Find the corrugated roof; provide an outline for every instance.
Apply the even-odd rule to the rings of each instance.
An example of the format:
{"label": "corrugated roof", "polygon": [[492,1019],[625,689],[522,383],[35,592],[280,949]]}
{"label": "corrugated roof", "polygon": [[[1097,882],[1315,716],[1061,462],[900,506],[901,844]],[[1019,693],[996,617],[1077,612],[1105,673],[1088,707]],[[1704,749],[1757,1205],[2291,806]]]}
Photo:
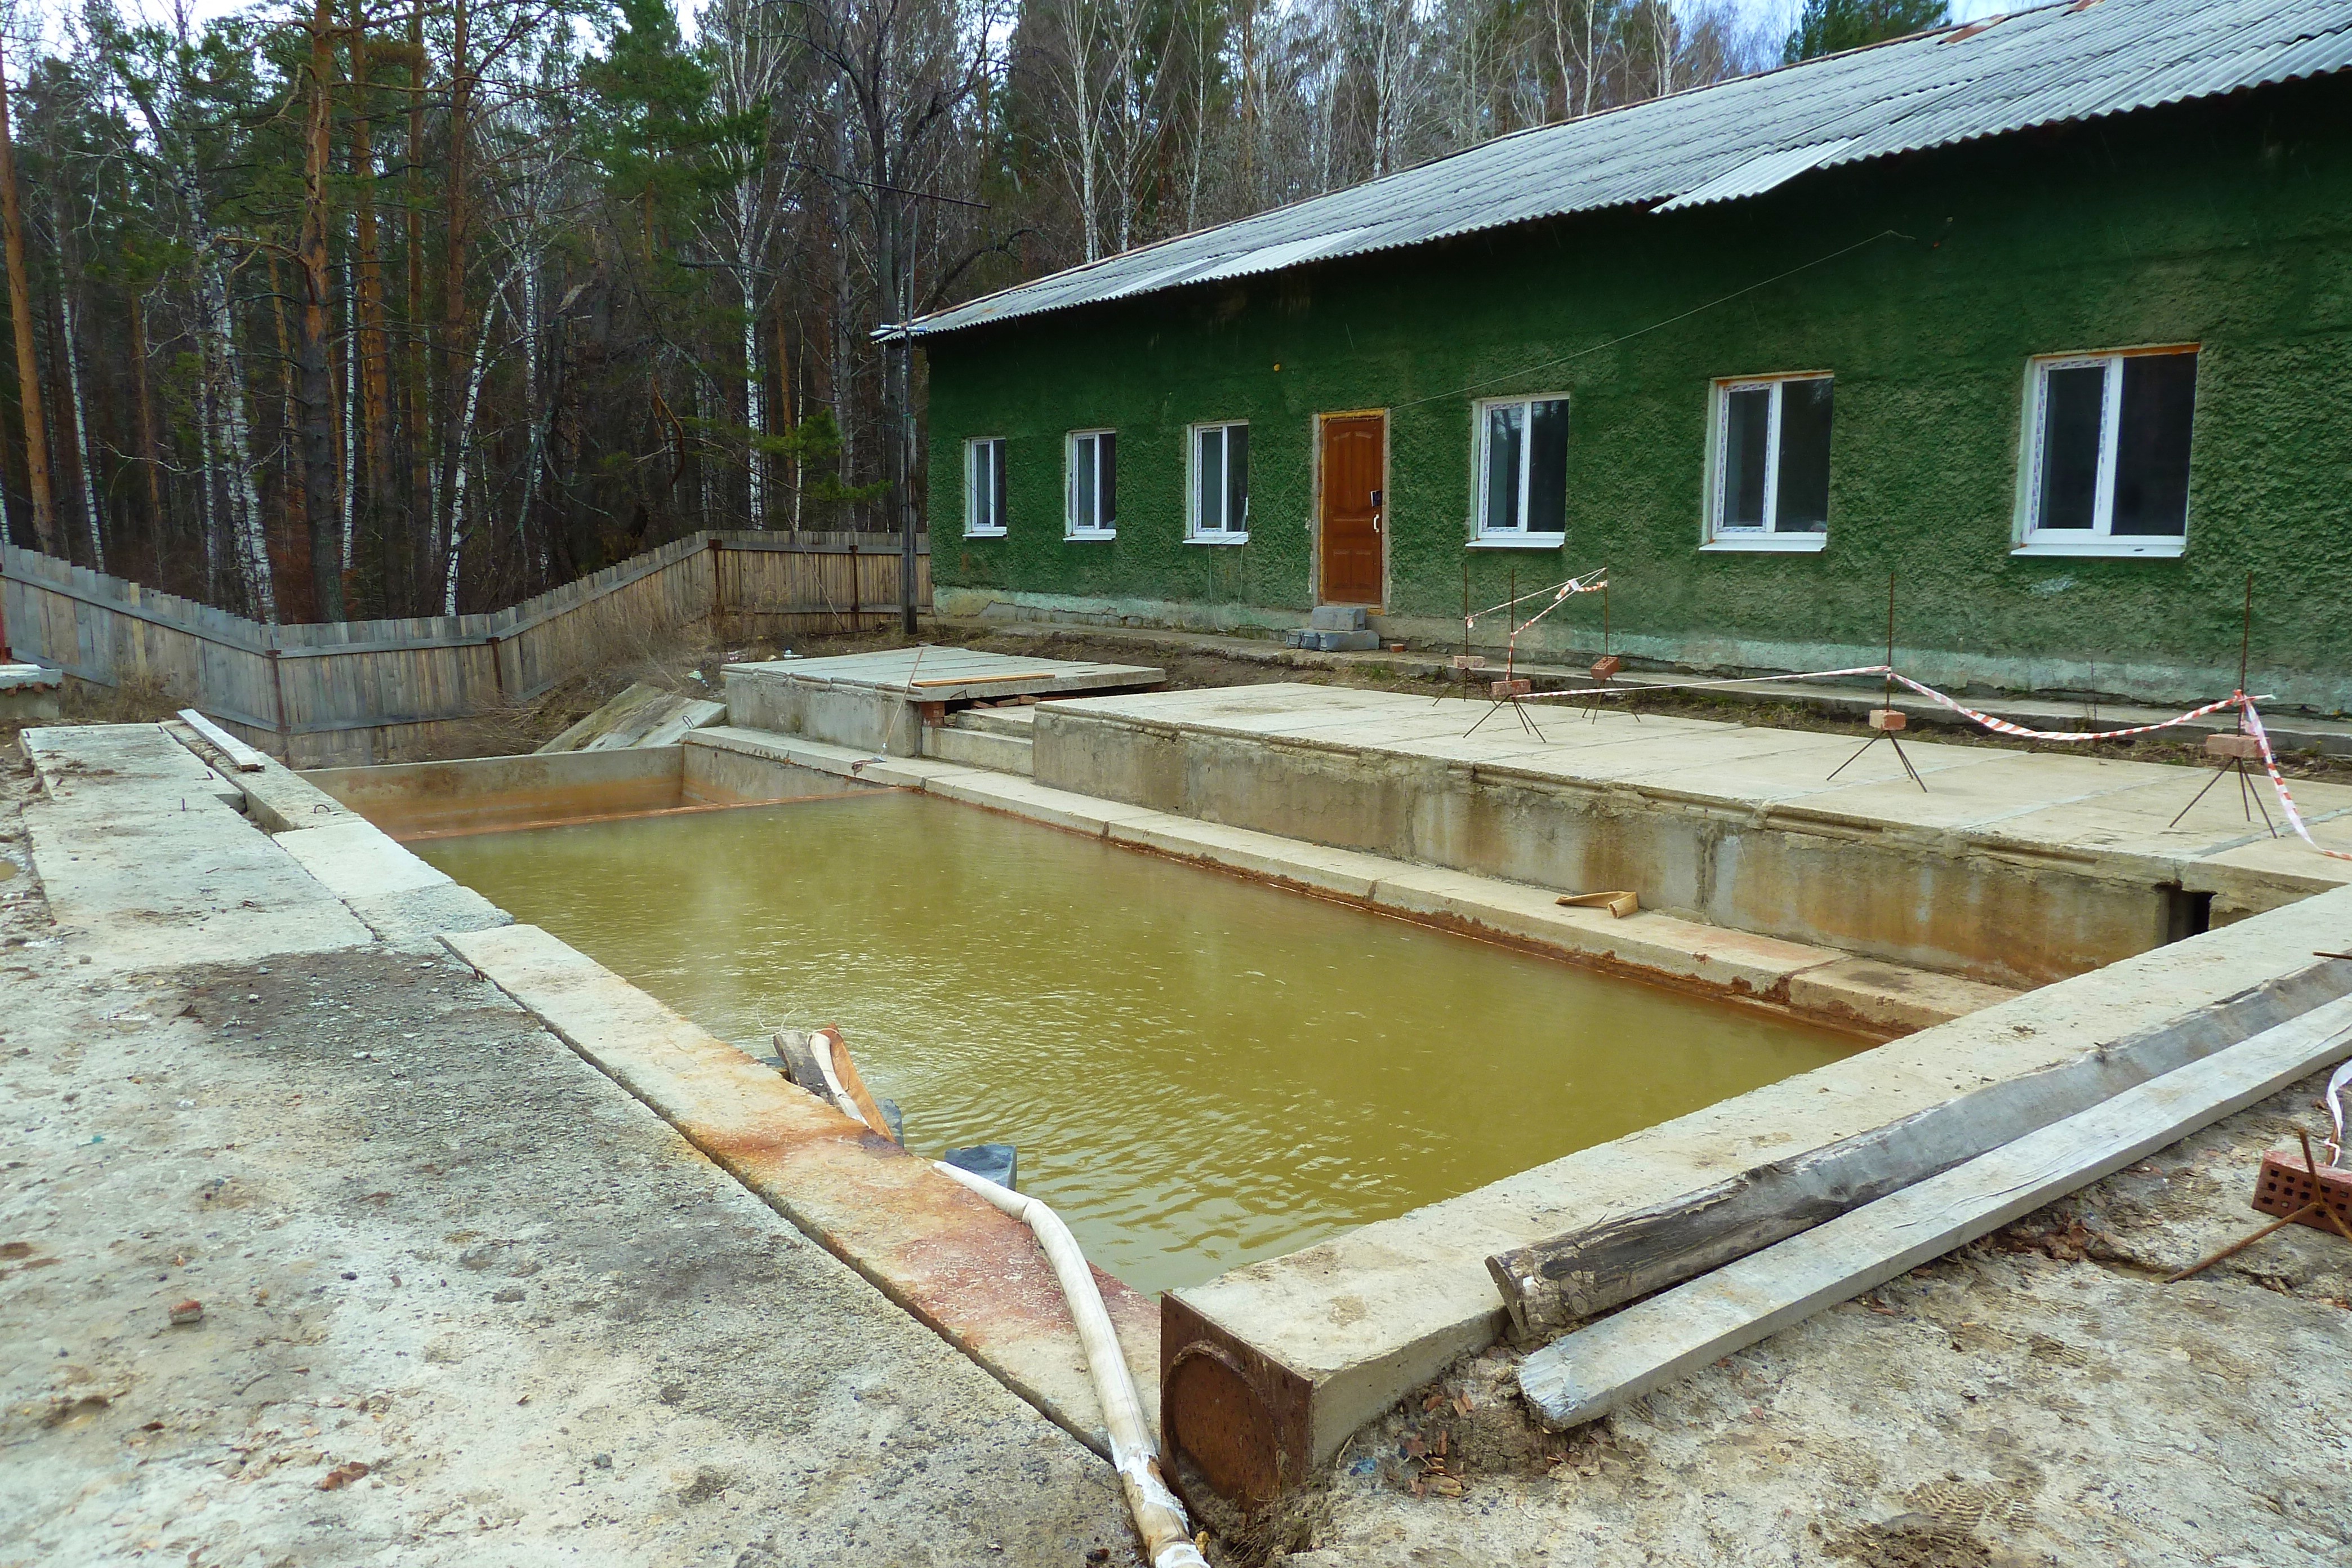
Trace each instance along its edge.
{"label": "corrugated roof", "polygon": [[1660,211],[1759,195],[1807,172],[2068,121],[2109,115],[2338,70],[2352,64],[2352,0],[2095,0],[2086,7],[2068,0],[1992,22],[1965,25],[1818,59],[1508,137],[1385,178],[1121,254],[929,315],[911,324],[914,335],[929,336],[999,321],[1420,243],[1533,220],[1622,205],[1661,204]]}

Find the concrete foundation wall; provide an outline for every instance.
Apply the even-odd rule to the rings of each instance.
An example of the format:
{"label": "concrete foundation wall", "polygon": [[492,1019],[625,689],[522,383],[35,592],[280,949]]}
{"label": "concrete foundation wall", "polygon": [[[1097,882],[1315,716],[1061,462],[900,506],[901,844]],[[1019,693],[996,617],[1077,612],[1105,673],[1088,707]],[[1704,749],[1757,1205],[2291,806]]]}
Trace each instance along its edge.
{"label": "concrete foundation wall", "polygon": [[727,723],[731,727],[803,735],[835,744],[864,748],[888,755],[913,756],[920,754],[920,725],[918,712],[901,698],[871,689],[832,686],[761,673],[730,670],[725,673],[723,693],[728,705]]}
{"label": "concrete foundation wall", "polygon": [[1548,887],[1633,889],[1645,908],[2011,986],[2032,986],[2081,973],[2163,943],[2170,933],[2172,868],[2140,858],[1958,847],[1930,835],[1783,807],[1771,813],[1552,777],[1510,768],[1274,738],[1253,738],[1109,717],[1066,705],[1045,706],[1035,721],[1034,775],[1042,784],[1208,821]]}
{"label": "concrete foundation wall", "polygon": [[684,780],[682,748],[673,746],[603,752],[539,754],[319,770],[302,775],[338,801],[394,833],[422,831],[507,819],[519,822],[667,808],[681,804]]}

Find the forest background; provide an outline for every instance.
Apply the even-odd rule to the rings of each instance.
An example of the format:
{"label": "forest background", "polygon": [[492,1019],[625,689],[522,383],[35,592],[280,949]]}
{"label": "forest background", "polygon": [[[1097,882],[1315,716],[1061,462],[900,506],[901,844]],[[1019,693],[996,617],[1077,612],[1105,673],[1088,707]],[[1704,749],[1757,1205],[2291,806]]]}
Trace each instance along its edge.
{"label": "forest background", "polygon": [[920,512],[919,363],[875,338],[877,327],[1119,250],[1324,193],[1504,135],[1936,24],[1945,0],[707,0],[684,30],[673,0],[313,0],[131,15],[96,0],[73,12],[20,10],[1,26],[0,215],[14,353],[0,370],[0,485],[9,541],[270,622],[491,610],[696,529],[892,530]]}

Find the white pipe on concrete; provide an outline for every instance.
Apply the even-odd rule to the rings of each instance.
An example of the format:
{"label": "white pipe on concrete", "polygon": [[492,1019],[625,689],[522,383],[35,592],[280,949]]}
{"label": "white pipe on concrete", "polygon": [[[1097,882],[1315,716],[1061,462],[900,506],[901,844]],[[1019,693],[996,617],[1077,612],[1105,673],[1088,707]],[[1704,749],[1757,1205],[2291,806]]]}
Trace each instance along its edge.
{"label": "white pipe on concrete", "polygon": [[1048,1205],[958,1167],[937,1162],[935,1168],[1030,1226],[1053,1267],[1077,1327],[1105,1421],[1114,1465],[1153,1568],[1208,1568],[1191,1537],[1184,1509],[1158,1475],[1156,1446],[1144,1422],[1139,1396],[1091,1270],[1071,1232]]}

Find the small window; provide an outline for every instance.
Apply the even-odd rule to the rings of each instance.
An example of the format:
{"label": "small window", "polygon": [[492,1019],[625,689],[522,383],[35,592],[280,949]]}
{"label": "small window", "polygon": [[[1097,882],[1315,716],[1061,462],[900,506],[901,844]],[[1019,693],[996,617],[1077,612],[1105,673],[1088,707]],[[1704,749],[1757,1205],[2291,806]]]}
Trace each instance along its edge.
{"label": "small window", "polygon": [[1108,430],[1072,432],[1068,447],[1069,482],[1067,531],[1071,538],[1113,538],[1116,520],[1116,435]]}
{"label": "small window", "polygon": [[1787,375],[1717,382],[1715,388],[1714,468],[1709,504],[1709,544],[1725,549],[1820,549],[1826,531],[1834,380],[1827,375]]}
{"label": "small window", "polygon": [[1478,405],[1479,514],[1479,542],[1556,546],[1564,541],[1569,400],[1563,395],[1486,402]]}
{"label": "small window", "polygon": [[2058,357],[2035,361],[2030,376],[2021,547],[2026,552],[2178,555],[2185,542],[2191,437],[2198,353],[2189,348]]}
{"label": "small window", "polygon": [[1245,422],[1193,426],[1192,433],[1190,519],[1192,539],[1208,542],[1239,542],[1246,539],[1248,528],[1249,430]]}
{"label": "small window", "polygon": [[1006,485],[1004,463],[1005,441],[1001,438],[979,438],[966,442],[966,502],[964,533],[966,537],[1002,536],[1005,531],[1005,505]]}

